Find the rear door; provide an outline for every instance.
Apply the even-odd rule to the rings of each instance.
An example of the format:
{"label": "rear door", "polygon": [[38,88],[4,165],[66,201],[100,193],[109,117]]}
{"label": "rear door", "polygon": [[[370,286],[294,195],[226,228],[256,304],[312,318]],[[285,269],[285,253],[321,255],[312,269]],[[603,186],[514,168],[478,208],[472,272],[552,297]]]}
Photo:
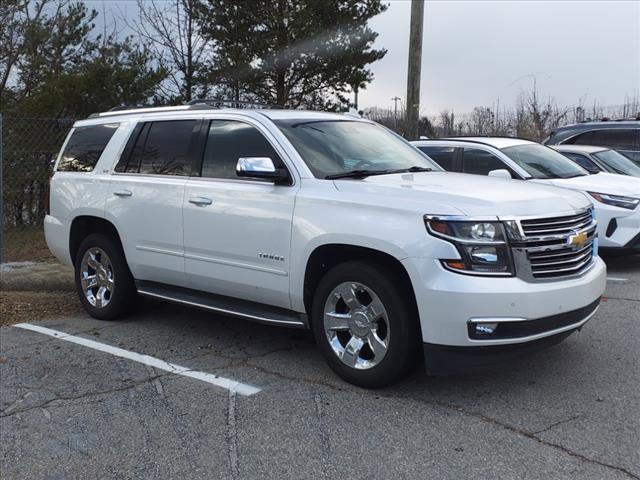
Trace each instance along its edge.
{"label": "rear door", "polygon": [[259,124],[233,119],[215,119],[205,122],[202,131],[203,154],[201,167],[187,182],[184,201],[184,227],[185,267],[188,285],[194,289],[287,308],[290,307],[289,291],[290,243],[296,185],[275,185],[271,182],[238,177],[235,169],[240,157],[270,157],[277,167],[289,169],[283,161],[284,153],[270,133]]}
{"label": "rear door", "polygon": [[117,228],[121,236],[128,263],[135,278],[180,286],[185,285],[182,209],[185,185],[193,167],[192,149],[195,135],[199,128],[200,120],[195,118],[158,120],[140,123],[135,128],[113,173],[106,203],[106,215]]}

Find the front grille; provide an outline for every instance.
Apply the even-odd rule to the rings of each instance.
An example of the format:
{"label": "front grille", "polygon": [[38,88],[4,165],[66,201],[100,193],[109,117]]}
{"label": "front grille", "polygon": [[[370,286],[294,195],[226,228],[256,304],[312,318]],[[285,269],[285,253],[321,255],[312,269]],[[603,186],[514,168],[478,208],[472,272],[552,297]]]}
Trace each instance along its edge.
{"label": "front grille", "polygon": [[570,234],[573,232],[581,230],[589,226],[592,222],[592,217],[591,210],[587,210],[581,213],[572,215],[539,219],[529,219],[521,221],[522,229],[526,237],[536,237],[552,235],[559,235]]}
{"label": "front grille", "polygon": [[591,263],[593,256],[593,243],[591,240],[586,246],[578,250],[574,250],[570,248],[539,252],[528,252],[532,273],[535,278],[551,278],[560,276],[571,275],[579,272]]}
{"label": "front grille", "polygon": [[577,275],[588,269],[592,265],[594,256],[594,243],[596,236],[596,226],[591,208],[574,214],[542,218],[520,220],[520,230],[522,237],[519,242],[514,248],[514,256],[520,259],[521,274],[533,280],[551,279]]}

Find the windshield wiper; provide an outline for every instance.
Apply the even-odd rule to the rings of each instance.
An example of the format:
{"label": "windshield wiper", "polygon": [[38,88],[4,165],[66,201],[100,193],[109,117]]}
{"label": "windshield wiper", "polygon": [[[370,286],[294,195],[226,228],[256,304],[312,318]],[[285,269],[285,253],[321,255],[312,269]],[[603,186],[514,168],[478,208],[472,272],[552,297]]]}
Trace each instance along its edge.
{"label": "windshield wiper", "polygon": [[325,179],[355,178],[364,178],[368,176],[375,175],[379,175],[386,174],[393,171],[391,170],[373,170],[357,169],[355,170],[347,171],[345,172],[327,175],[326,174]]}
{"label": "windshield wiper", "polygon": [[432,171],[432,169],[428,167],[413,166],[408,168],[398,169],[370,170],[358,169],[340,173],[332,174],[325,176],[325,179],[356,178],[365,178],[369,176],[378,175],[393,174],[409,172],[421,172]]}

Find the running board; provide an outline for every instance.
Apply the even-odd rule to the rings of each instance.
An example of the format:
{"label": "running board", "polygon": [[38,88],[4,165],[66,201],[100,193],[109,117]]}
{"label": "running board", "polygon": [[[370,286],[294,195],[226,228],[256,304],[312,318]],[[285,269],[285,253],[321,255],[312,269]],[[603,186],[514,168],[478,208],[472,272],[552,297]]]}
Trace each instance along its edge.
{"label": "running board", "polygon": [[137,290],[140,295],[216,312],[226,315],[242,318],[255,322],[293,328],[308,328],[307,315],[281,308],[209,293],[147,281],[135,281]]}

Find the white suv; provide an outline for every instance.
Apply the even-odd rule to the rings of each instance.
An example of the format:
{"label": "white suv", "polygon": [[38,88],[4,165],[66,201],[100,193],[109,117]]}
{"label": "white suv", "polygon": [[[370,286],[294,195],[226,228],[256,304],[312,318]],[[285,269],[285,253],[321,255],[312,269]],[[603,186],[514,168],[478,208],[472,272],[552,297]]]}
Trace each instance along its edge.
{"label": "white suv", "polygon": [[465,358],[476,367],[510,353],[557,342],[585,324],[595,313],[605,286],[606,268],[597,253],[592,205],[583,194],[557,188],[444,172],[421,152],[391,132],[372,122],[339,114],[285,110],[225,110],[199,105],[109,112],[76,123],[61,150],[51,182],[50,213],[44,221],[48,246],[61,261],[74,266],[79,297],[91,316],[109,320],[125,315],[137,294],[180,303],[270,324],[311,329],[328,363],[345,380],[372,388],[394,382],[424,357],[428,373],[458,372]]}

